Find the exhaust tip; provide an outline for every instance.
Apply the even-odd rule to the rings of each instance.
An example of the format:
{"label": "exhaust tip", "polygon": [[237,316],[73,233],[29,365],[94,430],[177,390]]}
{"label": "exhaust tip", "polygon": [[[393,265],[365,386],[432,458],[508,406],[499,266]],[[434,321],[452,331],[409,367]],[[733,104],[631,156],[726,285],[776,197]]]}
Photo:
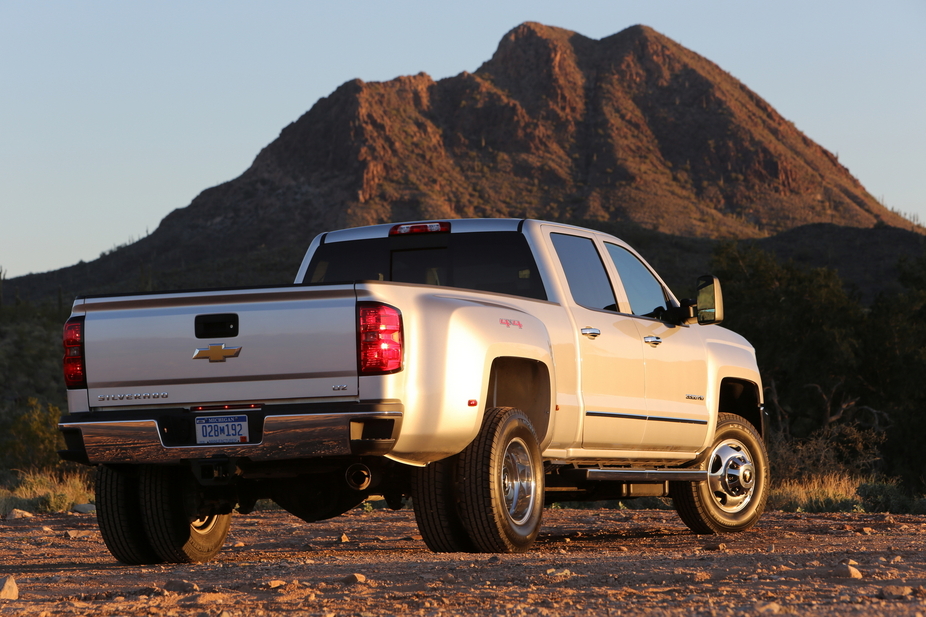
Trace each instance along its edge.
{"label": "exhaust tip", "polygon": [[365,465],[357,463],[349,466],[345,472],[345,479],[347,483],[352,489],[360,491],[368,489],[372,482],[372,471]]}

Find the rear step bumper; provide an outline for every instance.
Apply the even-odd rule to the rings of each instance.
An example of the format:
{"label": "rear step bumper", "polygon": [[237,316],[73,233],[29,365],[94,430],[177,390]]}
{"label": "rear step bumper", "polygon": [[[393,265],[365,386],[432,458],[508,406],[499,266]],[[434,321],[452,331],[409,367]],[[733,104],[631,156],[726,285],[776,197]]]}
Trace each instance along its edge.
{"label": "rear step bumper", "polygon": [[70,421],[59,423],[59,428],[65,435],[68,449],[60,453],[63,458],[91,464],[108,463],[176,463],[184,460],[216,457],[243,458],[259,461],[350,455],[386,455],[394,446],[401,425],[402,411],[380,411],[270,415],[264,418],[261,442],[241,444],[179,445],[165,446],[157,419],[129,419],[94,421]]}

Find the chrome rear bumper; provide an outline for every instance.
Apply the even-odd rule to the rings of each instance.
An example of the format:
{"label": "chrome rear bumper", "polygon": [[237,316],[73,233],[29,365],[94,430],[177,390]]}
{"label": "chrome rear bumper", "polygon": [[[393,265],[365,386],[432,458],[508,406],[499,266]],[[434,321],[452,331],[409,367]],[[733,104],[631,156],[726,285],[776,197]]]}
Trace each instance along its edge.
{"label": "chrome rear bumper", "polygon": [[[149,419],[73,422],[64,422],[58,425],[62,432],[80,431],[87,461],[91,464],[108,463],[175,463],[183,460],[213,458],[247,458],[254,461],[278,460],[361,454],[386,454],[394,444],[402,420],[402,411],[363,412],[268,415],[264,419],[262,439],[259,443],[240,444],[164,446],[156,419]],[[393,420],[392,438],[364,438],[363,425],[368,420]]]}

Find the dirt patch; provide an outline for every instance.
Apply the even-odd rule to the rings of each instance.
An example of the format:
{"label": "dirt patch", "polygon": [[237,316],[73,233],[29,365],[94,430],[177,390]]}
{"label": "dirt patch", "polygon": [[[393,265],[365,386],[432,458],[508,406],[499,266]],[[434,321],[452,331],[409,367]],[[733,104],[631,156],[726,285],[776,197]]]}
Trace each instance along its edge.
{"label": "dirt patch", "polygon": [[432,554],[421,541],[411,511],[354,511],[334,520],[308,525],[281,511],[235,515],[227,544],[214,561],[204,564],[131,567],[115,562],[104,546],[93,515],[44,515],[0,522],[0,586],[6,577],[14,577],[19,599],[0,601],[0,615],[151,615],[213,617],[280,615],[640,615],[816,614],[821,615],[926,615],[926,516],[846,514],[766,514],[755,530],[737,535],[703,536],[691,534],[671,511],[545,510],[544,528],[536,547],[525,555]]}

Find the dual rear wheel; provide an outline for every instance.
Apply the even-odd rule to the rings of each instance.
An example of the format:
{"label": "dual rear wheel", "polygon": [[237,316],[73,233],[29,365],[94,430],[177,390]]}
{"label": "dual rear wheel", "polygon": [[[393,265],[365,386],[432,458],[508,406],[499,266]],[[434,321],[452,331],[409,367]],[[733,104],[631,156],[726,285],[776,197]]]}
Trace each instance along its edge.
{"label": "dual rear wheel", "polygon": [[163,563],[186,563],[208,561],[221,549],[230,527],[231,514],[203,514],[199,505],[196,481],[186,469],[180,467],[148,466],[122,467],[99,465],[96,477],[96,500],[98,524],[106,546],[116,559],[128,565]]}
{"label": "dual rear wheel", "polygon": [[486,412],[482,429],[475,440],[459,454],[416,470],[413,476],[413,490],[416,521],[425,542],[431,550],[438,552],[521,552],[529,549],[538,536],[542,517],[544,488],[544,473],[537,437],[528,418],[522,411],[512,408],[493,408]]}

